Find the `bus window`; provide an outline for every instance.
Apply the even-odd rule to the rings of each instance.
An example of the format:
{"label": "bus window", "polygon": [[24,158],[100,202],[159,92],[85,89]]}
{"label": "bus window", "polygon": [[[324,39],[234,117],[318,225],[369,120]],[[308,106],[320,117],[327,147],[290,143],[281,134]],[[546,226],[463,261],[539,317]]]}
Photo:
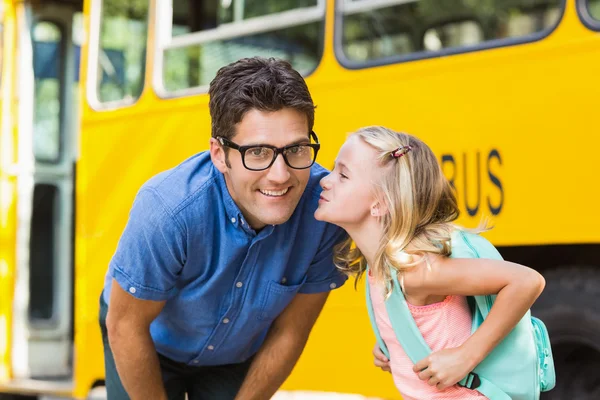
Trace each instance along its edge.
{"label": "bus window", "polygon": [[425,32],[423,39],[423,48],[427,51],[438,51],[448,47],[453,47],[473,45],[483,41],[483,31],[478,23],[474,21],[463,21],[444,24],[438,27],[432,27]]}
{"label": "bus window", "polygon": [[43,21],[36,24],[33,31],[34,59],[34,74],[35,78],[34,91],[34,136],[33,140],[35,157],[37,161],[55,163],[59,161],[61,144],[60,136],[61,124],[61,93],[62,67],[61,63],[64,58],[60,56],[65,50],[63,44],[61,29],[55,23]]}
{"label": "bus window", "polygon": [[149,0],[103,0],[100,27],[100,33],[96,80],[97,100],[104,103],[124,100],[127,103],[132,103],[140,96],[144,85],[144,79]]}
{"label": "bus window", "polygon": [[600,21],[600,0],[588,0],[587,3],[587,9],[590,16],[594,19],[598,21]]}
{"label": "bus window", "polygon": [[[305,76],[315,69],[320,59],[322,51],[325,0],[302,0],[292,1],[270,0],[172,0],[172,6],[169,10],[172,14],[172,25],[159,30],[164,36],[160,38],[157,58],[162,61],[158,63],[155,80],[159,92],[175,92],[196,87],[196,91],[204,91],[219,68],[240,58],[256,56],[277,57],[287,60]],[[157,15],[163,15],[162,11],[158,9]]]}
{"label": "bus window", "polygon": [[528,40],[528,36],[536,34],[543,35],[556,26],[562,14],[563,0],[542,0],[533,2],[529,0],[474,2],[455,0],[444,2],[433,0],[339,0],[338,5],[338,18],[337,23],[341,25],[340,34],[336,36],[336,49],[341,61],[355,67],[370,63],[377,62],[428,57],[441,52],[457,52],[487,46],[498,45],[497,40],[507,39]]}

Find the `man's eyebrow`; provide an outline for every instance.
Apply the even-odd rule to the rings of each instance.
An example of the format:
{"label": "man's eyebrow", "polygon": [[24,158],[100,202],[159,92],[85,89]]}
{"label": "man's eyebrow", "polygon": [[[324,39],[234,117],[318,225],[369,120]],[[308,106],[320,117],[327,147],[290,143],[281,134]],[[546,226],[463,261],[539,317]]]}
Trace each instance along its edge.
{"label": "man's eyebrow", "polygon": [[294,145],[310,143],[310,138],[308,137],[304,137],[306,138],[299,139],[295,141],[288,144],[287,146],[291,146]]}
{"label": "man's eyebrow", "polygon": [[[310,139],[309,137],[305,137],[305,138],[298,139],[294,141],[283,146],[281,147],[295,146],[293,145],[305,144],[310,143]],[[248,144],[243,146],[250,147],[269,146],[273,146],[272,144],[264,143],[256,143],[252,144]]]}

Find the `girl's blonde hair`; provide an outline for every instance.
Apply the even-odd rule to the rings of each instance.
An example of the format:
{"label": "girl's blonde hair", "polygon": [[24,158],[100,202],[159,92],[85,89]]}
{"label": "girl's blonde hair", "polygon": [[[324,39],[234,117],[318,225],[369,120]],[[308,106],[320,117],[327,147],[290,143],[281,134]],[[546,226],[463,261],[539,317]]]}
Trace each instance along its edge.
{"label": "girl's blonde hair", "polygon": [[[378,152],[377,162],[381,169],[373,188],[380,202],[386,206],[388,211],[380,219],[384,233],[375,258],[374,265],[370,265],[370,270],[375,278],[391,283],[391,268],[401,271],[418,263],[428,252],[446,256],[450,255],[450,236],[455,227],[452,223],[459,215],[456,197],[450,184],[443,174],[435,155],[425,143],[411,135],[396,132],[381,126],[372,126],[359,129],[355,134]],[[366,268],[366,261],[359,249],[357,249],[350,238],[335,248],[335,265],[347,275],[356,275],[358,280]],[[419,257],[415,262],[415,257],[407,257],[407,253]]]}

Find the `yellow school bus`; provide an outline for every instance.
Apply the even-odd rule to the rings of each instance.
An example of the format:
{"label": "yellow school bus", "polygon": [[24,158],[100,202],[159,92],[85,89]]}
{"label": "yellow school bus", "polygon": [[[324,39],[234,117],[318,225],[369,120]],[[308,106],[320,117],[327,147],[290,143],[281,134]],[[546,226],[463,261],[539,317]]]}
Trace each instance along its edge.
{"label": "yellow school bus", "polygon": [[[103,356],[98,322],[98,300],[107,266],[126,222],[135,193],[148,178],[207,148],[210,135],[207,86],[219,67],[243,57],[258,55],[285,58],[305,75],[317,106],[315,129],[323,145],[318,162],[329,168],[347,133],[366,125],[380,124],[417,135],[432,146],[457,192],[463,225],[475,226],[483,216],[492,216],[496,228],[486,234],[506,258],[535,268],[544,274],[548,285],[533,310],[549,326],[559,383],[546,399],[597,399],[600,392],[600,255],[598,154],[600,146],[597,123],[600,88],[600,0],[253,0],[3,0],[1,7],[0,150],[0,400],[61,396],[83,399],[103,383]],[[351,282],[333,293],[314,329],[306,349],[283,390],[310,393],[324,392],[392,399],[399,398],[389,375],[374,368],[371,351],[375,341],[367,320],[362,282],[356,291]]]}

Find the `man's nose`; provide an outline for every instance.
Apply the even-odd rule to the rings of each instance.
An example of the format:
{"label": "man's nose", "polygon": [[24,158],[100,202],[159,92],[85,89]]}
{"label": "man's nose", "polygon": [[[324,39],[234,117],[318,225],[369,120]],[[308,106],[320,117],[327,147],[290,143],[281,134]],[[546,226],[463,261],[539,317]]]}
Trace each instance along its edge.
{"label": "man's nose", "polygon": [[274,162],[269,169],[267,176],[268,179],[274,182],[283,183],[287,182],[290,177],[290,173],[288,165],[286,164],[282,154],[278,154]]}

